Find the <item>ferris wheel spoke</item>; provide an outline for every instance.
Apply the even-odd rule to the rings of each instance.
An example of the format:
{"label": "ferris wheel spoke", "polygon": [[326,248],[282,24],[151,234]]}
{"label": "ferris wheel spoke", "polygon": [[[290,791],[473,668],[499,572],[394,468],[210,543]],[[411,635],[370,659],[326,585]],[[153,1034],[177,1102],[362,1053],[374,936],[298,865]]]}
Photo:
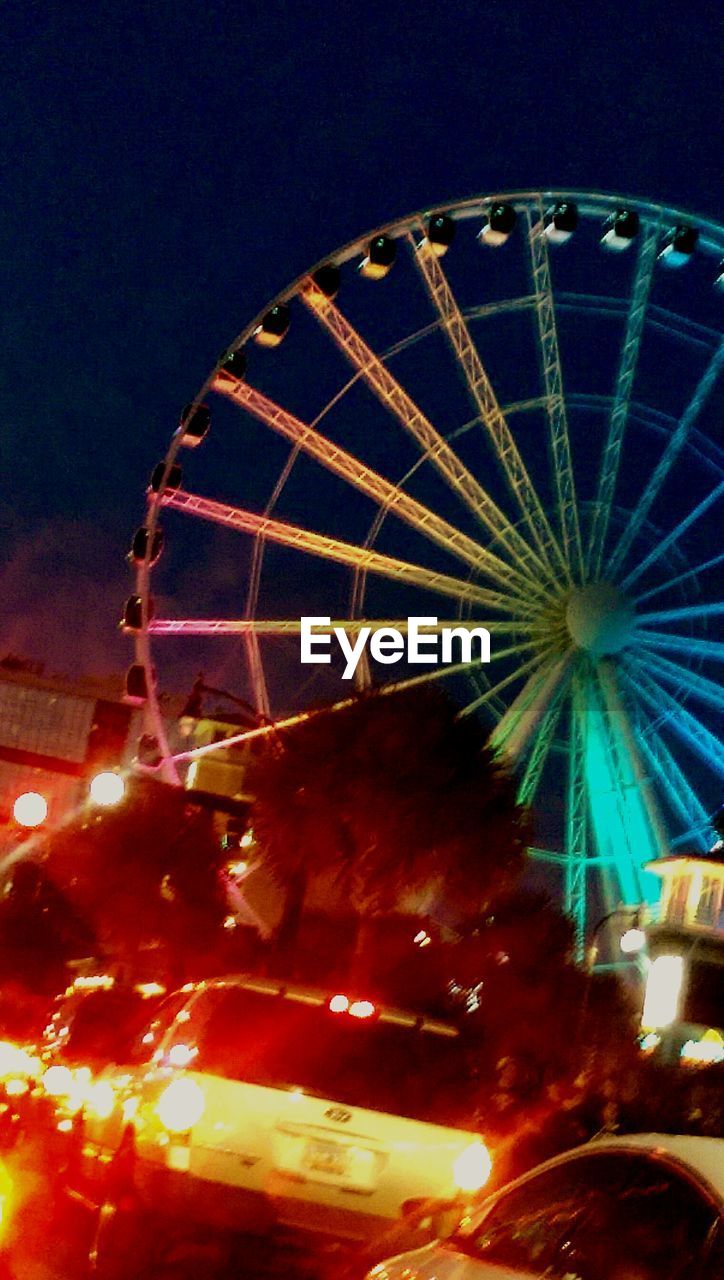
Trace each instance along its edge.
{"label": "ferris wheel spoke", "polygon": [[634,767],[619,723],[599,682],[589,678],[586,685],[587,723],[586,766],[593,826],[600,857],[615,871],[620,892],[615,896],[624,901],[640,901],[642,897],[640,866],[643,861],[658,855],[655,839],[635,780]]}
{"label": "ferris wheel spoke", "polygon": [[497,750],[502,750],[509,759],[516,760],[523,754],[532,736],[539,726],[556,694],[570,664],[570,653],[551,658],[539,670],[532,673],[523,688],[513,701],[491,736],[491,745]]}
{"label": "ferris wheel spoke", "polygon": [[494,446],[497,458],[526,523],[530,535],[541,557],[553,568],[554,563],[565,570],[566,566],[559,546],[498,401],[494,390],[440,261],[425,238],[417,245],[411,233],[408,238],[413,250],[414,261],[424,281],[466,381],[471,398]]}
{"label": "ferris wheel spoke", "polygon": [[547,240],[544,231],[543,209],[539,206],[535,222],[531,210],[527,210],[529,231],[528,240],[530,251],[543,379],[546,397],[552,462],[564,552],[570,573],[582,580],[584,572],[583,554],[567,415],[563,386]]}
{"label": "ferris wheel spoke", "polygon": [[533,657],[520,665],[515,670],[485,691],[469,704],[462,708],[460,715],[465,716],[469,715],[488,703],[504,689],[541,664],[543,660],[540,653],[536,653]]}
{"label": "ferris wheel spoke", "polygon": [[668,592],[683,582],[706,572],[724,562],[724,552],[715,556],[665,582],[651,588],[636,597],[636,604],[639,605],[644,601],[664,592]]}
{"label": "ferris wheel spoke", "polygon": [[[697,839],[702,850],[707,850],[711,843],[711,825],[709,817],[683,772],[658,731],[653,727],[637,735],[637,740],[650,775],[658,782],[661,793],[673,803],[693,838]],[[630,697],[636,701],[638,695],[636,683],[623,671],[622,680]]]}
{"label": "ferris wheel spoke", "polygon": [[683,706],[651,676],[643,664],[629,657],[628,668],[638,686],[641,695],[658,714],[664,715],[672,730],[718,775],[724,776],[721,743],[687,708]]}
{"label": "ferris wheel spoke", "polygon": [[564,879],[564,909],[574,922],[576,959],[582,961],[584,953],[586,930],[587,871],[588,849],[588,803],[586,773],[587,741],[588,720],[581,678],[578,674],[573,678],[572,701],[568,763]]}
{"label": "ferris wheel spoke", "polygon": [[265,539],[338,563],[344,564],[451,597],[459,601],[465,600],[487,609],[521,615],[531,612],[531,605],[508,596],[444,574],[324,535],[180,490],[164,493],[163,505],[251,535],[262,535]]}
{"label": "ferris wheel spoke", "polygon": [[527,763],[518,790],[518,803],[524,806],[531,804],[537,792],[548,755],[553,743],[564,700],[567,681],[559,686],[550,703],[535,737]]}
{"label": "ferris wheel spoke", "polygon": [[311,424],[304,423],[247,383],[234,379],[222,372],[214,380],[212,388],[241,406],[350,485],[376,502],[384,511],[391,511],[420,534],[439,545],[449,553],[495,580],[501,586],[510,585],[527,592],[544,590],[542,585],[514,568],[498,556],[481,545],[348,452],[328,439]]}
{"label": "ferris wheel spoke", "polygon": [[684,829],[687,840],[695,841],[701,851],[706,852],[710,847],[712,838],[710,821],[705,811],[670,752],[665,747],[659,735],[653,734],[640,741],[640,747],[649,773],[656,779],[669,802],[676,811]]}
{"label": "ferris wheel spoke", "polygon": [[676,459],[684,446],[701,409],[709,397],[724,362],[724,340],[716,350],[699,382],[687,407],[672,433],[661,457],[636,505],[635,509],[606,565],[606,575],[614,575],[620,569],[643,525]]}
{"label": "ferris wheel spoke", "polygon": [[[302,619],[205,619],[199,618],[183,619],[153,618],[148,625],[148,633],[159,635],[212,635],[299,636],[302,630]],[[534,624],[510,620],[490,619],[484,620],[438,620],[433,624],[423,626],[425,634],[438,634],[444,630],[470,631],[482,628],[499,635],[524,633],[535,629]],[[388,628],[397,630],[402,634],[408,634],[410,619],[331,619],[328,625],[329,629],[337,629],[355,635],[366,628]]]}
{"label": "ferris wheel spoke", "polygon": [[724,602],[715,602],[711,603],[699,602],[689,606],[649,613],[637,614],[636,623],[646,625],[656,622],[673,622],[717,616],[724,614]]}
{"label": "ferris wheel spoke", "polygon": [[647,650],[652,649],[683,653],[689,657],[698,657],[711,661],[724,661],[724,643],[698,638],[648,630],[640,633],[636,637],[638,647]]}
{"label": "ferris wheel spoke", "polygon": [[474,515],[499,541],[520,568],[535,580],[547,568],[520,533],[470,472],[450,445],[437,430],[333,302],[321,293],[310,280],[302,290],[300,296],[383,404],[412,436],[451,488]]}
{"label": "ferris wheel spoke", "polygon": [[598,679],[603,695],[610,723],[616,725],[619,751],[627,756],[628,771],[637,787],[656,843],[658,855],[662,855],[668,848],[668,839],[655,796],[641,761],[638,746],[638,737],[632,727],[628,712],[619,691],[616,668],[610,660],[601,660],[597,666]]}
{"label": "ferris wheel spoke", "polygon": [[641,238],[624,339],[606,440],[604,446],[596,497],[593,509],[587,560],[588,574],[596,580],[600,571],[618,473],[632,390],[644,327],[644,323],[659,236],[659,220],[647,225]]}
{"label": "ferris wheel spoke", "polygon": [[629,587],[670,549],[688,530],[699,519],[724,495],[724,481],[722,481],[673,529],[650,551],[622,581],[620,585],[625,589]]}
{"label": "ferris wheel spoke", "polygon": [[681,689],[720,711],[724,711],[724,686],[676,662],[670,660],[655,652],[649,652],[646,656],[647,666],[669,685],[673,685],[677,689]]}

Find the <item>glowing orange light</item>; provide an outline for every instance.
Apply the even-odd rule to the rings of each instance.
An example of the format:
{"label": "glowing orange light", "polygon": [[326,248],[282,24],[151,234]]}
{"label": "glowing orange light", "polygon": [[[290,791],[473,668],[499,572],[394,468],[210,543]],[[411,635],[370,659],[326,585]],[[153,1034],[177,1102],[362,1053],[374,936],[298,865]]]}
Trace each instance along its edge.
{"label": "glowing orange light", "polygon": [[332,1013],[343,1013],[348,1011],[349,1007],[349,1000],[345,995],[339,994],[332,997],[329,1002],[329,1008]]}

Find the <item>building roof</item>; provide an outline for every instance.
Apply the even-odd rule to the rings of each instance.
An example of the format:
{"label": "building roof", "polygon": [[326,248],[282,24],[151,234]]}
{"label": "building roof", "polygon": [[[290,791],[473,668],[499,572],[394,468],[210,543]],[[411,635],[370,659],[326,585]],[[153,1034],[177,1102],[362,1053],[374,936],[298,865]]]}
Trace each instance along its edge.
{"label": "building roof", "polygon": [[694,866],[713,865],[724,870],[724,841],[718,841],[711,849],[705,852],[697,851],[668,855],[645,864],[645,869],[655,874],[662,875],[676,866],[686,870],[687,864]]}

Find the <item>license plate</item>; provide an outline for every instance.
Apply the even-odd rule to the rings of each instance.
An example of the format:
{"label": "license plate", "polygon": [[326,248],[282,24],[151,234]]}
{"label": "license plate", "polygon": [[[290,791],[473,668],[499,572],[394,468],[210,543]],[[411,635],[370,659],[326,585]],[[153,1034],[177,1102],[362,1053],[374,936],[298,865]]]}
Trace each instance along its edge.
{"label": "license plate", "polygon": [[348,1153],[345,1148],[335,1143],[314,1140],[307,1143],[304,1154],[304,1166],[311,1171],[329,1175],[343,1175],[347,1171],[348,1163]]}

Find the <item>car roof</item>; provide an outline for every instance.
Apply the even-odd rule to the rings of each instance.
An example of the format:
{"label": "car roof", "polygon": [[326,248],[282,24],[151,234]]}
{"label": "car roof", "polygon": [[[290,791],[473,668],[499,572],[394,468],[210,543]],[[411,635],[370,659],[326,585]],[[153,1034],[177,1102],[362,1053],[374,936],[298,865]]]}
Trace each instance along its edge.
{"label": "car roof", "polygon": [[710,1185],[724,1201],[724,1138],[709,1137],[693,1135],[650,1134],[639,1134],[602,1136],[577,1151],[604,1148],[626,1149],[637,1148],[665,1154],[687,1166],[710,1184]]}
{"label": "car roof", "polygon": [[[340,993],[340,989],[332,990],[302,985],[280,979],[249,974],[234,974],[205,980],[195,985],[195,990],[210,989],[244,989],[260,994],[284,998],[293,1002],[319,1006],[326,1005],[334,995]],[[378,1015],[378,1020],[450,1038],[457,1038],[460,1033],[455,1025],[418,1012],[401,1009],[373,1001]],[[350,1000],[367,998],[350,992]]]}

